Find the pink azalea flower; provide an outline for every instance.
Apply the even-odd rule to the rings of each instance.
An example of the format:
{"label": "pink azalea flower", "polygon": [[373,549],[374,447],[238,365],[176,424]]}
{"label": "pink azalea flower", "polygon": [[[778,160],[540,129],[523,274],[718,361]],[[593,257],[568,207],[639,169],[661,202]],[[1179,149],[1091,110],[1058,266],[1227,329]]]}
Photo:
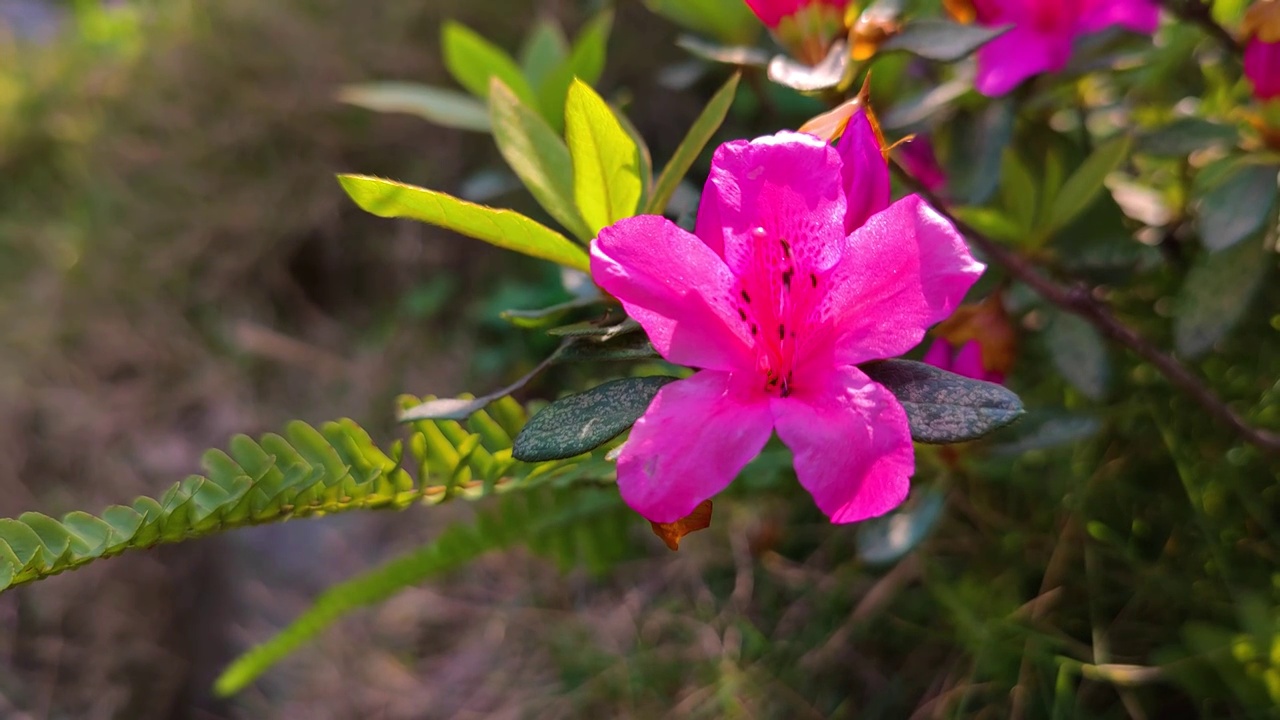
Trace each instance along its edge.
{"label": "pink azalea flower", "polygon": [[591,246],[593,278],[643,326],[655,348],[668,361],[701,369],[691,377],[665,386],[633,429],[618,458],[618,486],[624,499],[651,522],[671,522],[689,514],[701,501],[719,493],[764,446],[774,431],[792,449],[798,479],[833,522],[851,522],[886,513],[906,497],[915,462],[906,413],[893,395],[858,369],[860,363],[900,355],[919,343],[928,327],[949,316],[985,267],[972,258],[956,228],[914,195],[891,204],[887,164],[866,115],[857,113],[836,149],[808,134],[790,132],[722,145],[715,153],[693,235],[660,216],[633,216],[603,230]]}
{"label": "pink azalea flower", "polygon": [[810,6],[824,6],[835,9],[843,13],[849,0],[744,0],[749,7],[765,25],[771,29],[777,28],[785,18],[794,16]]}
{"label": "pink azalea flower", "polygon": [[947,174],[938,161],[932,143],[927,135],[917,135],[910,140],[897,146],[900,160],[903,166],[911,176],[919,180],[924,187],[934,193],[940,192],[947,184]]}
{"label": "pink azalea flower", "polygon": [[987,26],[1014,24],[1014,28],[978,50],[976,88],[987,96],[999,96],[1009,92],[1026,79],[1039,73],[1059,71],[1065,67],[1071,55],[1073,43],[1078,36],[1117,26],[1143,33],[1153,33],[1158,24],[1159,7],[1150,0],[972,0],[977,20]]}
{"label": "pink azalea flower", "polygon": [[1261,100],[1268,100],[1280,97],[1280,0],[1262,0],[1250,7],[1246,14],[1242,30],[1246,40],[1243,62],[1245,75],[1252,83],[1255,97]]}
{"label": "pink azalea flower", "polygon": [[930,346],[922,360],[926,363],[965,377],[1000,384],[1004,382],[1004,373],[986,370],[982,358],[982,347],[978,340],[970,340],[957,348],[944,338],[937,338]]}

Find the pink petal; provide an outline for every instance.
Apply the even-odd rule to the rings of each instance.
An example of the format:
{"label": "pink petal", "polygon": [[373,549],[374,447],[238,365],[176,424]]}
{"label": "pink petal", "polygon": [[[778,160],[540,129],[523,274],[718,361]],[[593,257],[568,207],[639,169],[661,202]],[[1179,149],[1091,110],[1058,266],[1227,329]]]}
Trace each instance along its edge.
{"label": "pink petal", "polygon": [[1094,32],[1117,25],[1136,32],[1148,34],[1152,33],[1157,29],[1159,22],[1159,7],[1148,0],[1090,0],[1079,23],[1083,32]]}
{"label": "pink petal", "polygon": [[977,55],[978,71],[975,83],[976,89],[983,94],[992,97],[1006,94],[1015,88],[1023,81],[1039,73],[1060,70],[1070,58],[1072,35],[1069,30],[1048,35],[1039,33],[1026,24],[1021,24],[981,48]]}
{"label": "pink petal", "polygon": [[942,338],[937,338],[933,342],[922,358],[922,362],[944,370],[952,370],[952,349],[950,343]]}
{"label": "pink petal", "polygon": [[641,323],[658,353],[673,363],[709,369],[726,370],[749,366],[754,362],[747,338],[730,295],[735,289],[735,280],[721,258],[695,237],[660,216],[644,215],[625,219],[603,229],[591,245],[591,269],[594,282],[621,301],[629,316]]}
{"label": "pink petal", "polygon": [[842,174],[847,206],[847,212],[844,225],[846,233],[860,227],[871,216],[889,206],[891,188],[888,165],[882,152],[882,146],[865,112],[859,111],[852,116],[844,133],[837,144],[837,150],[843,163]]}
{"label": "pink petal", "polygon": [[[723,246],[725,259],[734,274],[740,277],[758,268],[760,236],[788,239],[792,253],[812,267],[827,267],[836,259],[835,244],[846,234],[841,230],[846,208],[841,182],[841,160],[834,149],[811,135],[786,131],[748,141],[742,140],[725,143],[716,150],[700,210],[699,234],[710,247]],[[775,241],[770,247],[770,254],[779,252]]]}
{"label": "pink petal", "polygon": [[1244,73],[1254,86],[1254,96],[1260,100],[1269,100],[1280,96],[1280,43],[1266,43],[1255,38],[1246,45],[1244,56]]}
{"label": "pink petal", "polygon": [[673,522],[690,514],[698,504],[725,489],[747,463],[760,452],[772,434],[773,420],[767,396],[755,391],[751,378],[713,371],[704,371],[662,387],[642,418],[634,426],[619,456],[617,475],[620,494],[631,507],[652,522]]}
{"label": "pink petal", "polygon": [[772,28],[776,27],[783,18],[795,13],[798,9],[807,4],[806,0],[745,0],[748,6],[767,27]]}
{"label": "pink petal", "polygon": [[778,436],[793,452],[795,469],[800,483],[813,496],[818,507],[836,523],[849,523],[884,514],[900,504],[908,496],[910,476],[914,473],[914,454],[906,412],[890,392],[853,367],[832,368],[821,383],[785,398],[774,398],[771,403]]}
{"label": "pink petal", "polygon": [[986,380],[987,373],[983,365],[981,346],[977,340],[971,340],[962,346],[956,354],[951,371],[962,376],[979,380]]}
{"label": "pink petal", "polygon": [[813,319],[821,328],[812,332],[815,338],[833,343],[836,364],[854,365],[868,360],[894,357],[906,352],[921,341],[927,328],[949,316],[986,267],[971,257],[963,239],[954,226],[914,194],[900,200],[868,220],[843,243],[842,258],[826,279],[826,294]]}

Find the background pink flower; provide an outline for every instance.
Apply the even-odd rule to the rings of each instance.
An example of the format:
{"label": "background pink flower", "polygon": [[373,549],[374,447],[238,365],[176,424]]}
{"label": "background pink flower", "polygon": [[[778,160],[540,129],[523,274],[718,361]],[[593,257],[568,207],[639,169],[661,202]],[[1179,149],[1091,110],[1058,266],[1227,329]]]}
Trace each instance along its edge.
{"label": "background pink flower", "polygon": [[885,513],[905,499],[915,459],[905,412],[893,395],[857,369],[858,363],[900,355],[919,343],[928,327],[950,315],[984,267],[972,258],[954,227],[914,195],[890,205],[888,168],[868,120],[859,112],[836,149],[810,135],[789,132],[725,144],[716,151],[693,235],[658,215],[629,218],[603,230],[591,246],[593,277],[644,327],[659,354],[671,362],[701,368],[695,375],[662,388],[618,456],[618,486],[625,501],[655,523],[675,521],[727,486],[776,431],[794,453],[797,478],[833,522],[850,522]]}
{"label": "background pink flower", "polygon": [[744,0],[748,6],[766,26],[772,29],[776,28],[784,18],[795,15],[801,10],[811,6],[825,6],[836,9],[843,13],[848,0]]}
{"label": "background pink flower", "polygon": [[1070,59],[1073,43],[1077,37],[1116,25],[1141,33],[1153,33],[1158,24],[1159,7],[1149,0],[973,0],[978,22],[990,26],[1014,24],[1012,29],[979,50],[976,88],[987,96],[1005,95],[1026,79],[1040,73],[1060,71]]}
{"label": "background pink flower", "polygon": [[1242,33],[1246,41],[1244,53],[1244,73],[1253,85],[1254,95],[1262,101],[1280,97],[1280,0],[1263,0],[1252,5],[1246,13]]}

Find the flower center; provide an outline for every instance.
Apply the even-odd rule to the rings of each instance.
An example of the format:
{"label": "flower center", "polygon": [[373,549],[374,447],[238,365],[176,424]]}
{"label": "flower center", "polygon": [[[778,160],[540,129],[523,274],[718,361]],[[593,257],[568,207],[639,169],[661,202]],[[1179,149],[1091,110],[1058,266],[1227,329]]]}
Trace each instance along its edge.
{"label": "flower center", "polygon": [[794,373],[799,343],[805,339],[808,317],[821,279],[804,259],[795,257],[791,243],[786,239],[757,226],[752,232],[753,244],[748,266],[740,276],[736,300],[739,317],[751,334],[757,369],[765,393],[786,398],[793,391],[796,380]]}

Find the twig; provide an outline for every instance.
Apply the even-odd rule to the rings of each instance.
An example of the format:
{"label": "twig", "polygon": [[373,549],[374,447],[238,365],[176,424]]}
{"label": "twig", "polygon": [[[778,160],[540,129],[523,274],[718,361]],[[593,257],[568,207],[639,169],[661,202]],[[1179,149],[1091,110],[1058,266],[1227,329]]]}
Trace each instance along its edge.
{"label": "twig", "polygon": [[1106,304],[1098,299],[1081,283],[1065,286],[1047,277],[1026,258],[987,237],[952,214],[938,196],[927,189],[895,160],[892,164],[899,176],[940,213],[949,219],[987,259],[1002,266],[1012,275],[1050,303],[1087,321],[1106,337],[1121,345],[1152,365],[1173,385],[1197,403],[1212,417],[1228,426],[1241,439],[1270,454],[1280,456],[1280,435],[1252,426],[1214,394],[1212,390],[1176,359],[1161,350],[1135,330],[1117,319]]}
{"label": "twig", "polygon": [[1156,0],[1157,4],[1163,7],[1181,19],[1198,25],[1216,40],[1230,53],[1239,56],[1242,52],[1242,46],[1231,33],[1215,21],[1211,12],[1211,5],[1205,3],[1200,0]]}

